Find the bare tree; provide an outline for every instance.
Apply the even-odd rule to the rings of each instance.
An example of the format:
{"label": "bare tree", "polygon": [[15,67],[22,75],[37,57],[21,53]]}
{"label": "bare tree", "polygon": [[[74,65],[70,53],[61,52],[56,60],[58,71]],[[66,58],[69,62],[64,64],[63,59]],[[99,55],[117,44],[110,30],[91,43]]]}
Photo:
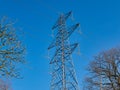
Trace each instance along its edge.
{"label": "bare tree", "polygon": [[9,86],[11,85],[1,79],[0,80],[0,90],[11,90],[13,89]]}
{"label": "bare tree", "polygon": [[[90,71],[89,76],[86,77],[85,80],[87,89],[85,90],[89,89],[87,90],[120,90],[120,48],[113,48],[109,50],[101,53],[94,57],[94,58],[93,62],[92,60],[88,67],[88,68],[89,73]],[[90,89],[87,88],[92,88]]]}
{"label": "bare tree", "polygon": [[13,26],[13,24],[7,21],[2,21],[4,22],[0,22],[0,76],[3,76],[14,77],[18,78],[20,74],[18,69],[19,65],[17,64],[21,64],[25,62],[24,58],[24,54],[25,48],[22,44],[18,38],[17,33],[16,35],[16,30]]}

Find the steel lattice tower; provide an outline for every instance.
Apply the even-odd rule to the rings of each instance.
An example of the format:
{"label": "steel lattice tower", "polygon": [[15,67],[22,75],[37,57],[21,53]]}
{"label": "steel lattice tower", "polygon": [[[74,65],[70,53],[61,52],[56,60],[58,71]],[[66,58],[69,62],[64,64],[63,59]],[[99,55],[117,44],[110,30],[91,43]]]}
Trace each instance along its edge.
{"label": "steel lattice tower", "polygon": [[56,30],[55,40],[53,40],[53,41],[48,48],[48,50],[54,47],[55,49],[55,53],[53,57],[50,62],[50,63],[52,67],[52,78],[50,88],[50,90],[79,90],[78,85],[78,83],[76,79],[75,72],[73,64],[71,57],[72,52],[73,52],[78,45],[78,43],[70,44],[69,42],[69,38],[72,33],[79,27],[79,23],[78,23],[74,25],[69,28],[67,28],[66,23],[67,19],[71,16],[72,12],[69,12],[65,14],[61,14],[56,23],[53,27],[53,28],[51,29]]}

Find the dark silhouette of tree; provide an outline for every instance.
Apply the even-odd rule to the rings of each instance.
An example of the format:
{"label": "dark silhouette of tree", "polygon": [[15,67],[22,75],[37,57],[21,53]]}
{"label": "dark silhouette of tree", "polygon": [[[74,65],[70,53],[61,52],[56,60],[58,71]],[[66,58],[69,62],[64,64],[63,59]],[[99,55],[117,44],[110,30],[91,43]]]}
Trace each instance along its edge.
{"label": "dark silhouette of tree", "polygon": [[89,71],[89,74],[87,75],[90,75],[85,78],[86,85],[84,86],[88,89],[85,90],[120,90],[120,48],[113,48],[109,50],[104,52],[100,53],[94,57],[94,60],[90,62],[90,63],[87,70]]}
{"label": "dark silhouette of tree", "polygon": [[16,78],[20,77],[19,69],[18,71],[19,65],[17,64],[21,64],[25,63],[24,56],[25,48],[22,44],[18,38],[17,34],[16,33],[16,29],[14,28],[12,23],[9,23],[9,21],[5,20],[2,22],[0,22],[0,76],[14,77]]}

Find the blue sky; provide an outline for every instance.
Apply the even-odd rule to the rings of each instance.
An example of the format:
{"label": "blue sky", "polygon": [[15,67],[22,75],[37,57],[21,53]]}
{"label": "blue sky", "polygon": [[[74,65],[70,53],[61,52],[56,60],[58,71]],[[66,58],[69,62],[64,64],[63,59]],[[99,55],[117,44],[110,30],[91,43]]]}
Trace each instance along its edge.
{"label": "blue sky", "polygon": [[86,74],[85,68],[86,68],[88,63],[92,60],[92,57],[102,50],[106,50],[110,48],[119,46],[120,44],[120,39],[119,41],[120,33],[120,1],[118,0],[0,0],[0,16],[6,16],[15,20],[16,20],[16,24],[14,25],[18,28],[21,28],[24,33],[24,38],[22,35],[22,40],[26,46],[27,50],[27,54],[26,58],[28,62],[28,64],[23,67],[22,74],[24,77],[24,79],[13,79],[11,80],[13,89],[16,90],[49,90],[50,77],[49,62],[46,57],[47,53],[47,48],[50,43],[52,40],[51,36],[50,38],[51,32],[51,28],[55,22],[60,13],[64,12],[73,11],[73,15],[75,19],[72,23],[79,22],[80,22],[80,28],[82,32],[81,36],[76,33],[73,35],[80,44],[80,46],[81,56],[77,56],[74,52],[74,62],[78,80],[79,82],[80,88],[82,88],[82,82]]}

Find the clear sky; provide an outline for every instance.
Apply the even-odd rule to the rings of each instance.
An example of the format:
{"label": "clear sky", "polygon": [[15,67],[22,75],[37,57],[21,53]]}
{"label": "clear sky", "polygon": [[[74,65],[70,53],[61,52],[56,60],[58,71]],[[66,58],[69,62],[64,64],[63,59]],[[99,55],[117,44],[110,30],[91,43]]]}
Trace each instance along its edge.
{"label": "clear sky", "polygon": [[85,69],[90,60],[92,60],[92,57],[102,50],[106,50],[110,48],[119,46],[120,44],[120,0],[0,0],[0,16],[7,16],[12,19],[16,20],[16,24],[15,24],[17,28],[21,28],[24,33],[24,37],[22,39],[27,48],[27,54],[26,58],[28,62],[28,64],[24,67],[22,71],[22,75],[24,76],[24,79],[12,79],[12,86],[14,90],[49,90],[50,81],[49,66],[49,61],[46,57],[47,53],[47,48],[52,40],[51,36],[50,38],[51,32],[51,28],[55,22],[59,14],[63,12],[73,11],[73,15],[75,19],[76,20],[72,22],[80,22],[81,26],[80,28],[83,34],[75,36],[80,44],[81,57],[74,54],[74,62],[78,80],[80,88],[82,88],[82,82],[86,74]]}

